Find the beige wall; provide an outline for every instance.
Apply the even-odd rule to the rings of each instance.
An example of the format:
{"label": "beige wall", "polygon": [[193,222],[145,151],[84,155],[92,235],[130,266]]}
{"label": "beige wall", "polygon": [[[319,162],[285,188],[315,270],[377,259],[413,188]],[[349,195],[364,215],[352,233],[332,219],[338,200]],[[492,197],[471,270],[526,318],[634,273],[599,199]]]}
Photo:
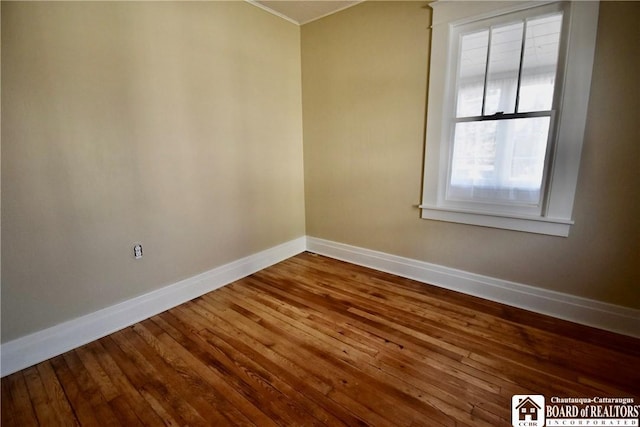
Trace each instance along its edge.
{"label": "beige wall", "polygon": [[[95,311],[305,234],[301,104],[300,28],[244,2],[130,2],[2,3],[2,342]],[[138,241],[144,243],[144,259],[137,261],[132,258],[133,243]]]}
{"label": "beige wall", "polygon": [[[103,308],[302,235],[306,234],[627,306],[640,307],[638,258],[640,253],[639,151],[637,77],[640,73],[636,44],[640,2],[602,4],[588,127],[575,210],[576,223],[567,239],[419,219],[424,141],[429,10],[423,2],[368,2],[299,28],[244,2],[2,3],[2,342]],[[144,243],[144,259],[136,262],[131,254],[134,241]],[[304,173],[302,157],[302,123],[304,127]],[[302,40],[302,92],[300,65]]]}
{"label": "beige wall", "polygon": [[425,2],[366,2],[343,12],[303,26],[302,37],[303,111],[307,235],[345,243],[513,281],[640,309],[640,212],[639,169],[640,152],[638,119],[640,115],[637,77],[640,73],[638,46],[639,2],[602,3],[588,122],[574,213],[575,223],[568,238],[554,237],[419,219],[418,205],[421,192],[430,11]]}

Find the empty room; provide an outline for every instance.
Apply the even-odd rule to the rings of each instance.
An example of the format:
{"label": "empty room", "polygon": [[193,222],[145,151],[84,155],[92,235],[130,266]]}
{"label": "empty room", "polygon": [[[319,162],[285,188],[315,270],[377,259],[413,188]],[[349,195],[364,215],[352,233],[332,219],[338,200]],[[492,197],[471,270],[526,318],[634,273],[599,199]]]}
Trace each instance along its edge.
{"label": "empty room", "polygon": [[640,45],[640,1],[244,1],[1,1],[1,425],[6,426],[236,426],[640,426]]}

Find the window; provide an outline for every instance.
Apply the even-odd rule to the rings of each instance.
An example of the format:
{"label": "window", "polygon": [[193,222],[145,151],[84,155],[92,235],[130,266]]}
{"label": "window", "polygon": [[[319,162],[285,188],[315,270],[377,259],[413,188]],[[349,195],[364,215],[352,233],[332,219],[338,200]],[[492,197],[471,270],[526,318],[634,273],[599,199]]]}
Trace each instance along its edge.
{"label": "window", "polygon": [[567,236],[569,231],[588,101],[598,12],[598,2],[509,2],[440,2],[431,3],[433,10],[432,40],[422,213],[423,218],[441,220],[554,235]]}

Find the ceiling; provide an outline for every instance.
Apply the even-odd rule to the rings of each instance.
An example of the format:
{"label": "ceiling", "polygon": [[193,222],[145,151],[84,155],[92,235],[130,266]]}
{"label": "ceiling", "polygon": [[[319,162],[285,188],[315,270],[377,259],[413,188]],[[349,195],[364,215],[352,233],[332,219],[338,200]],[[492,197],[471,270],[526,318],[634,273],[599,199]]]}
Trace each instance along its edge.
{"label": "ceiling", "polygon": [[364,0],[347,1],[331,0],[299,0],[293,1],[271,0],[247,0],[251,3],[257,6],[298,25],[301,25],[321,18],[355,5]]}

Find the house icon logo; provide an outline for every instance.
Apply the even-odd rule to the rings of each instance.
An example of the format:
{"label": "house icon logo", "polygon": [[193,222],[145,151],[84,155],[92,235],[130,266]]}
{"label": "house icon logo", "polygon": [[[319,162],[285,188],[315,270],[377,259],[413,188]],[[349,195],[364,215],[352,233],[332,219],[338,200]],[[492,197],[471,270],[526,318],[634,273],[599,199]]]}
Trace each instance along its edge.
{"label": "house icon logo", "polygon": [[512,398],[512,425],[515,427],[544,427],[545,423],[545,399],[543,395],[514,395]]}

